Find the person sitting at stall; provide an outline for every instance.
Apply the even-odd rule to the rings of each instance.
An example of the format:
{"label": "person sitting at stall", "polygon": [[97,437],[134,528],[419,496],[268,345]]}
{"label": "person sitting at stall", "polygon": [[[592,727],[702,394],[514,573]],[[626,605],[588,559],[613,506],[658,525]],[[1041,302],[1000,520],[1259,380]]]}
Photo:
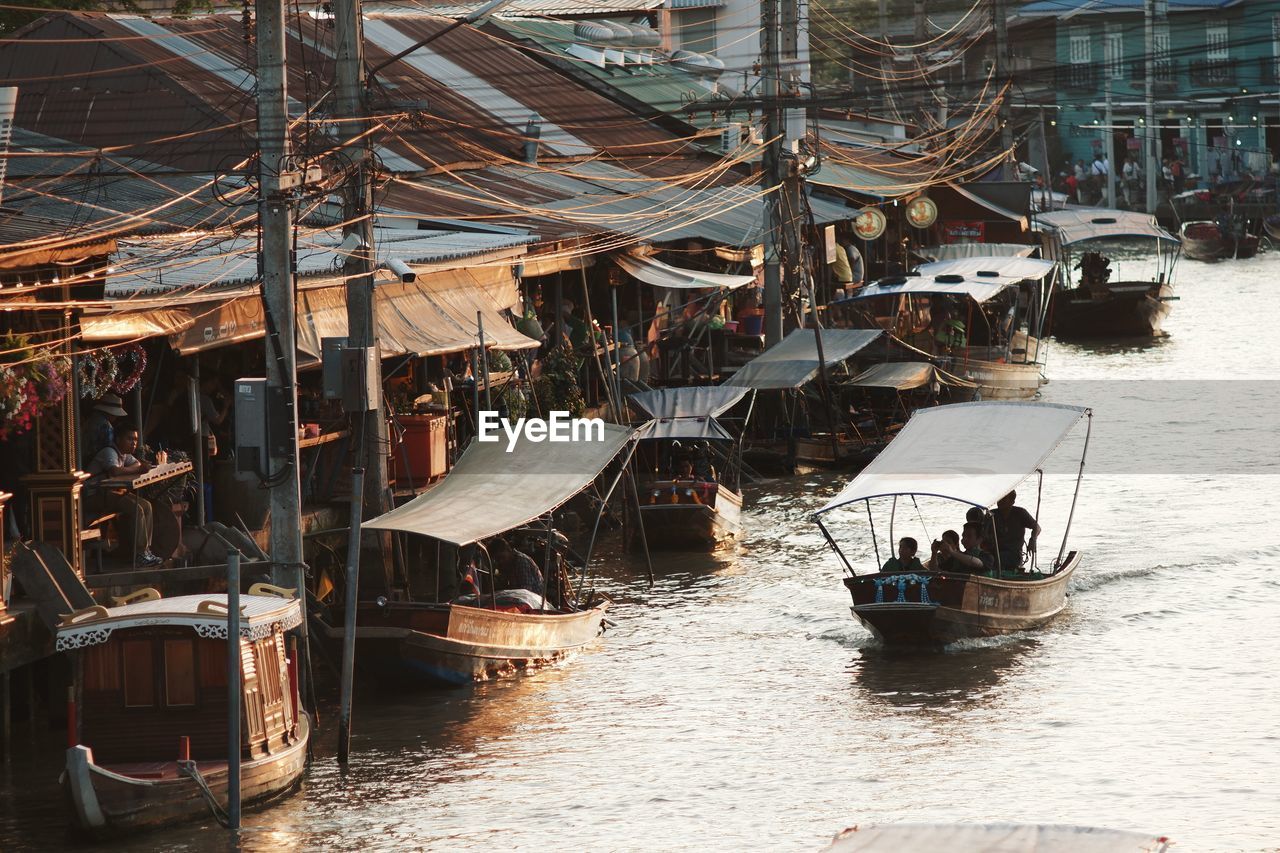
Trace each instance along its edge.
{"label": "person sitting at stall", "polygon": [[964,347],[967,341],[967,335],[964,321],[954,316],[949,308],[944,307],[939,314],[934,335],[934,341],[939,352],[947,352],[951,350]]}
{"label": "person sitting at stall", "polygon": [[97,400],[84,423],[83,461],[85,468],[98,452],[114,443],[115,436],[114,425],[119,419],[127,416],[120,397],[109,392]]}
{"label": "person sitting at stall", "polygon": [[899,540],[897,556],[888,559],[881,568],[881,572],[918,572],[923,571],[924,567],[917,556],[918,548],[917,540],[911,537],[904,537]]}
{"label": "person sitting at stall", "polygon": [[151,470],[151,465],[134,455],[138,451],[139,435],[137,428],[130,424],[116,430],[113,444],[100,450],[89,463],[87,470],[91,476],[86,486],[86,500],[104,510],[116,513],[124,520],[120,528],[125,531],[137,564],[142,567],[156,567],[164,561],[150,550],[153,527],[153,509],[150,502],[125,488],[103,488],[103,480],[117,477],[135,477]]}
{"label": "person sitting at stall", "polygon": [[1026,542],[1026,553],[1034,553],[1037,546],[1037,540],[1041,530],[1035,517],[1025,509],[1015,505],[1017,491],[1012,491],[999,500],[991,518],[995,533],[995,542],[998,549],[999,565],[1002,571],[1018,571],[1022,563],[1025,531],[1030,530],[1032,535]]}
{"label": "person sitting at stall", "polygon": [[515,549],[503,538],[496,538],[489,544],[489,554],[499,583],[503,589],[524,589],[541,596],[544,588],[543,576],[536,563],[529,555]]}

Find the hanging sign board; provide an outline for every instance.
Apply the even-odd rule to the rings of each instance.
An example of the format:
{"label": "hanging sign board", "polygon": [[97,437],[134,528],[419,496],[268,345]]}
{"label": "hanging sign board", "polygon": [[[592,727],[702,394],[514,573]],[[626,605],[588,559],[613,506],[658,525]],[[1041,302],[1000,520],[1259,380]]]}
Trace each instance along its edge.
{"label": "hanging sign board", "polygon": [[914,227],[920,229],[928,228],[937,220],[938,212],[937,206],[931,199],[922,196],[911,201],[907,206],[906,215],[909,223]]}
{"label": "hanging sign board", "polygon": [[944,222],[943,229],[944,242],[949,244],[960,243],[976,243],[984,241],[985,223],[981,221],[964,221],[957,220]]}
{"label": "hanging sign board", "polygon": [[887,226],[887,220],[883,213],[877,208],[866,208],[859,212],[854,221],[854,229],[858,237],[864,240],[875,240],[883,234]]}
{"label": "hanging sign board", "polygon": [[825,226],[824,231],[825,263],[829,265],[836,262],[836,241],[835,226],[832,224]]}

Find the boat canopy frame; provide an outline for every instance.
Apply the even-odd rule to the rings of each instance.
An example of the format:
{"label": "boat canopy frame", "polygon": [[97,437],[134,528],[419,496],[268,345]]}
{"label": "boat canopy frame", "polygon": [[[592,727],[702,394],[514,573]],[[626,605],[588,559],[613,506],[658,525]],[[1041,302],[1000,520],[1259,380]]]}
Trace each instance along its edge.
{"label": "boat canopy frame", "polygon": [[[888,496],[894,498],[894,514],[898,497],[937,497],[986,510],[1036,472],[1043,476],[1043,464],[1082,419],[1086,421],[1086,431],[1069,512],[1053,570],[1054,574],[1061,568],[1079,495],[1091,433],[1092,408],[1040,402],[991,401],[953,404],[919,411],[884,451],[838,494],[812,515],[812,519],[852,577],[858,574],[823,522],[824,514],[860,501],[865,504],[878,566],[879,552],[870,501]],[[967,459],[954,451],[956,446],[982,438],[992,452],[977,462],[999,463],[997,449],[1012,438],[1022,438],[1025,444],[1021,464],[1010,465],[1008,471],[988,470],[978,487],[960,489],[928,484],[972,480],[978,465],[952,465],[949,478],[947,464],[938,458]],[[904,460],[915,460],[923,456],[925,460],[916,471],[893,471]],[[924,454],[921,447],[937,443],[948,445],[942,450]],[[903,487],[891,486],[895,477],[902,479]],[[1015,410],[1021,410],[1014,424],[1009,418]],[[959,419],[961,423],[943,423]]]}

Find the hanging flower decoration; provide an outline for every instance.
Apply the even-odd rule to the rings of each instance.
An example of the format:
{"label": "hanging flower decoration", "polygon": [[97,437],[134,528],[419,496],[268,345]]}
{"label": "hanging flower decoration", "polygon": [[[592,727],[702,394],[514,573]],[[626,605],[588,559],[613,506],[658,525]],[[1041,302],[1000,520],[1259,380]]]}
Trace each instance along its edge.
{"label": "hanging flower decoration", "polygon": [[111,392],[122,396],[133,390],[140,381],[147,366],[147,357],[144,349],[139,343],[131,343],[115,349],[113,353],[115,357],[117,370],[115,380],[110,387]]}
{"label": "hanging flower decoration", "polygon": [[117,360],[110,350],[103,349],[96,352],[84,354],[79,360],[79,374],[81,398],[96,400],[110,391],[117,378]]}
{"label": "hanging flower decoration", "polygon": [[0,340],[0,382],[0,440],[22,434],[31,428],[39,411],[61,403],[67,392],[70,362],[66,357],[32,347],[28,336],[9,334]]}

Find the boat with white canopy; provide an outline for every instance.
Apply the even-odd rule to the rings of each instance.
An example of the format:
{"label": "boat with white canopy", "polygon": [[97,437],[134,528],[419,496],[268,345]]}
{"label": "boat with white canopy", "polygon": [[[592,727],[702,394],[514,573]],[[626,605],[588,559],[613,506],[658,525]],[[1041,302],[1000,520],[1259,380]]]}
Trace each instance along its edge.
{"label": "boat with white canopy", "polygon": [[[565,442],[532,441],[522,432],[509,449],[506,435],[498,442],[473,442],[438,486],[407,503],[363,524],[363,528],[413,534],[419,564],[434,562],[436,594],[431,601],[378,600],[358,603],[356,637],[358,661],[374,674],[448,685],[462,685],[524,670],[558,660],[590,643],[601,632],[608,601],[587,588],[590,548],[575,579],[568,570],[566,542],[551,526],[555,511],[590,486],[623,450],[634,450],[635,432],[625,427],[600,423],[598,438]],[[542,589],[503,588],[489,551],[503,533],[508,547],[523,545],[541,564]],[[328,626],[328,637],[341,640],[345,629]],[[605,504],[621,477],[620,473],[604,496]]]}
{"label": "boat with white canopy", "polygon": [[741,536],[740,436],[735,437],[717,420],[753,392],[746,387],[692,386],[658,389],[630,395],[631,403],[650,419],[637,457],[649,476],[640,481],[640,516],[649,548],[714,550]]}
{"label": "boat with white canopy", "polygon": [[950,853],[1085,853],[1167,853],[1172,847],[1168,837],[1147,833],[1073,825],[993,823],[903,823],[857,826],[841,831],[821,853],[897,853],[901,851],[946,851]]}
{"label": "boat with white canopy", "polygon": [[[1090,409],[1056,404],[1012,401],[963,403],[919,411],[871,464],[814,515],[814,520],[849,575],[844,582],[853,597],[853,615],[887,644],[939,645],[962,638],[996,635],[1037,627],[1053,619],[1065,606],[1067,582],[1080,561],[1079,552],[1066,550],[1089,439],[1086,433],[1069,514],[1064,525],[1061,545],[1050,566],[1037,568],[1033,554],[1030,570],[1025,570],[1019,550],[1019,566],[997,566],[991,570],[937,570],[932,566],[884,571],[872,513],[872,501],[890,501],[889,538],[893,540],[894,518],[900,503],[916,507],[916,497],[941,498],[986,511],[1033,474],[1040,472],[1046,460],[1081,419],[1091,422]],[[844,554],[826,524],[829,512],[864,502],[879,570],[861,574]],[[974,535],[988,536],[980,522],[975,522]],[[990,542],[990,549],[1000,553],[1000,542]]]}
{"label": "boat with white canopy", "polygon": [[[879,437],[865,431],[836,406],[830,392],[833,385],[861,371],[850,368],[853,359],[867,356],[875,343],[885,345],[884,358],[888,357],[889,337],[879,329],[819,329],[802,328],[791,331],[783,340],[737,370],[723,386],[782,393],[759,396],[756,428],[745,452],[753,465],[776,465],[790,471],[796,464],[826,467],[857,467],[870,460],[884,443]],[[817,393],[810,393],[810,385],[817,385]]]}
{"label": "boat with white canopy", "polygon": [[1011,255],[986,255],[938,261],[919,265],[911,275],[887,278],[863,288],[853,299],[870,304],[877,322],[908,343],[939,355],[947,371],[978,385],[983,399],[1021,399],[1035,396],[1041,387],[1047,350],[1041,339],[1045,331],[1047,310],[1058,265],[1052,261]]}
{"label": "boat with white canopy", "polygon": [[[1055,337],[1063,340],[1161,336],[1163,321],[1171,310],[1173,278],[1181,247],[1177,237],[1160,226],[1153,215],[1131,211],[1077,208],[1036,214],[1035,227],[1042,232],[1045,256],[1061,264],[1060,285],[1052,300],[1050,330]],[[1100,253],[1105,244],[1116,242],[1154,247],[1155,273],[1148,279],[1111,281],[1110,259]],[[1080,280],[1073,284],[1071,272],[1080,269]]]}

